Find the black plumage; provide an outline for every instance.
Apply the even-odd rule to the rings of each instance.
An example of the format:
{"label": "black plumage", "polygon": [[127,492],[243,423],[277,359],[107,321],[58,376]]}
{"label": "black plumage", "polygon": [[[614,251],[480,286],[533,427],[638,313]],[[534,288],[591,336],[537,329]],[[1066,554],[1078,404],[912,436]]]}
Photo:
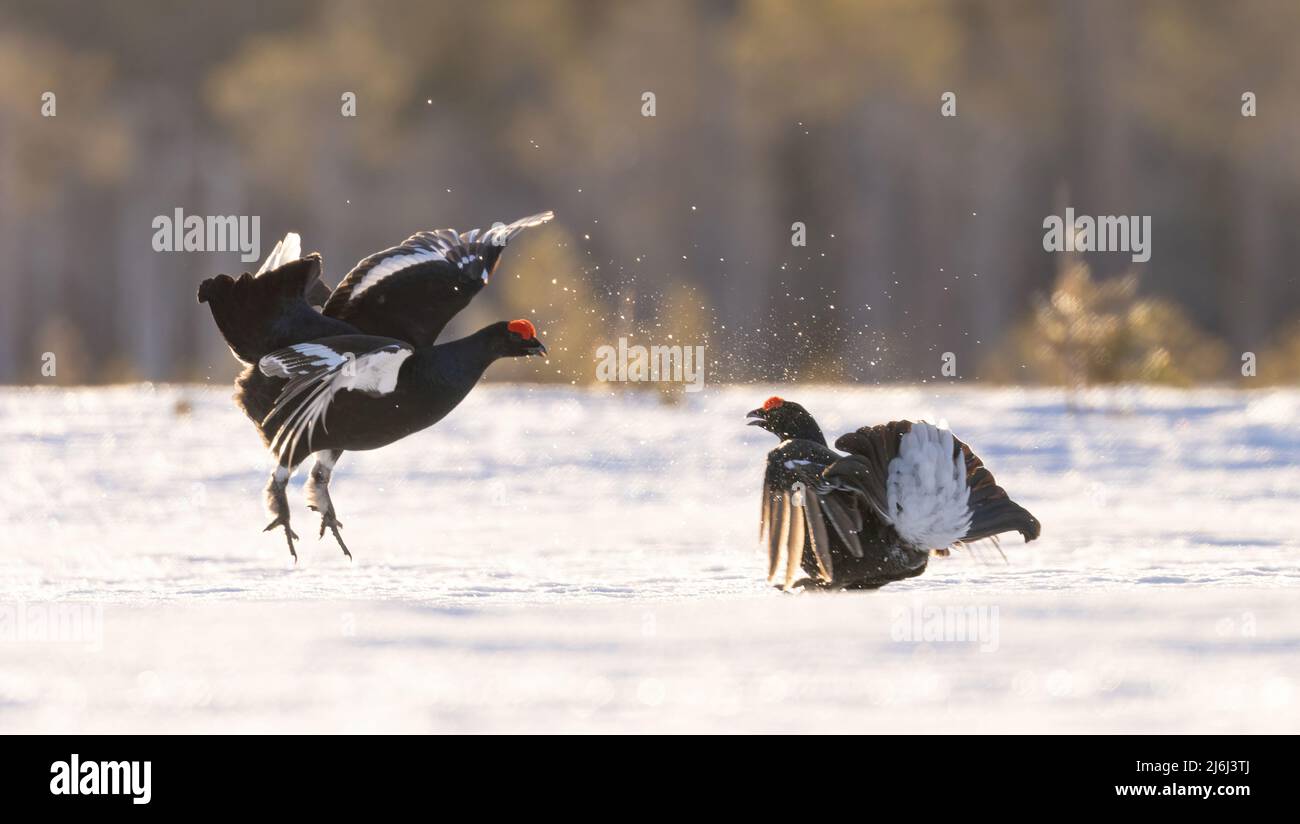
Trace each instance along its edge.
{"label": "black plumage", "polygon": [[[493,362],[500,358],[545,354],[545,350],[529,321],[496,322],[469,336],[446,343],[419,348],[395,339],[356,334],[320,339],[268,354],[237,378],[236,402],[256,423],[266,445],[274,451],[282,465],[295,466],[316,451],[367,450],[385,446],[440,421],[466,397]],[[320,418],[313,417],[312,400],[320,402]]]}
{"label": "black plumage", "polygon": [[552,220],[552,212],[545,212],[483,231],[476,229],[461,234],[449,229],[416,233],[401,244],[363,259],[342,279],[323,308],[324,315],[343,320],[365,333],[396,338],[420,346],[432,344],[449,321],[487,284],[508,241],[523,230]]}
{"label": "black plumage", "polygon": [[255,275],[246,272],[236,278],[223,274],[204,280],[198,289],[198,302],[207,303],[223,337],[237,358],[246,363],[254,363],[264,354],[291,344],[328,336],[354,333],[359,331],[349,323],[322,314],[309,303],[306,296],[310,290],[325,287],[320,279],[321,257],[314,253],[285,264],[272,271]]}
{"label": "black plumage", "polygon": [[774,397],[748,415],[751,423],[775,434],[783,441],[768,454],[760,513],[760,539],[769,554],[769,581],[780,581],[785,589],[803,586],[834,589],[869,589],[924,573],[931,552],[1018,530],[1028,542],[1039,537],[1041,526],[1035,517],[1011,500],[971,448],[945,431],[924,422],[897,421],[861,429],[838,438],[834,446],[846,456],[830,449],[818,424],[802,405]]}
{"label": "black plumage", "polygon": [[307,505],[321,513],[321,537],[328,528],[349,557],[327,487],[334,467],[344,450],[375,449],[439,422],[463,400],[493,362],[499,358],[546,354],[528,320],[494,323],[465,338],[442,344],[433,343],[448,321],[479,292],[497,265],[505,243],[521,230],[551,220],[548,212],[489,229],[458,234],[451,230],[418,233],[402,245],[362,260],[326,299],[319,254],[298,257],[298,236],[291,235],[278,245],[258,273],[208,278],[199,287],[198,300],[208,304],[218,327],[235,356],[248,365],[237,379],[235,401],[254,423],[277,462],[264,494],[274,520],[265,529],[283,528],[291,554],[296,557],[286,492],[288,479],[303,460],[315,455],[306,486]]}

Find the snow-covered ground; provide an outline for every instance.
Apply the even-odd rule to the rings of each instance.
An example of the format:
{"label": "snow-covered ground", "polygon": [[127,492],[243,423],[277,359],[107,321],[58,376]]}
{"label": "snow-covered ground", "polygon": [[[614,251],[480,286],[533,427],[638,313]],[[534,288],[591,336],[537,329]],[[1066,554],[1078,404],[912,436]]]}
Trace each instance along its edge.
{"label": "snow-covered ground", "polygon": [[[899,417],[946,420],[1045,527],[1041,541],[1004,540],[1005,562],[992,549],[933,561],[926,575],[875,593],[785,596],[765,586],[756,542],[758,489],[769,435],[742,424],[772,387],[710,387],[674,406],[653,394],[486,385],[438,427],[380,451],[345,455],[331,489],[356,562],[348,563],[301,502],[301,478],[291,491],[301,562],[293,567],[280,534],[262,534],[261,493],[269,462],[226,390],[175,386],[74,390],[0,389],[0,731],[682,731],[745,730],[1300,731],[1300,539],[1300,392],[1117,390],[1094,393],[1072,414],[1059,391],[907,388],[779,388],[811,409],[830,434]],[[54,620],[62,621],[68,640],[48,640]]]}

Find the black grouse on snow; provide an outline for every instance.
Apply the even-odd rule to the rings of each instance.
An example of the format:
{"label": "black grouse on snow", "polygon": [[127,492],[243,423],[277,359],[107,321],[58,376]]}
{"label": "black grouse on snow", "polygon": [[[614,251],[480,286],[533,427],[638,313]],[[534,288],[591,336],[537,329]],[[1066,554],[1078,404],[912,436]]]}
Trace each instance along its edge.
{"label": "black grouse on snow", "polygon": [[[1027,542],[1040,537],[1039,520],[1010,499],[972,449],[945,430],[925,422],[896,421],[843,435],[834,444],[845,456],[829,449],[819,426],[803,406],[774,396],[747,415],[751,423],[777,435],[783,442],[769,453],[763,486],[760,541],[769,553],[769,582],[782,581],[782,588],[871,589],[923,573],[932,550],[944,552],[951,546],[1018,530]],[[797,580],[800,568],[808,577]]]}
{"label": "black grouse on snow", "polygon": [[235,356],[248,366],[237,378],[235,400],[254,423],[277,460],[264,494],[274,520],[263,531],[283,527],[292,557],[297,558],[286,493],[289,477],[310,454],[316,456],[304,489],[309,507],[321,513],[320,537],[328,528],[350,559],[327,488],[334,467],[344,451],[379,448],[440,421],[462,401],[495,359],[546,354],[532,323],[524,319],[492,324],[462,339],[434,345],[444,326],[487,284],[508,241],[523,230],[551,220],[551,211],[485,230],[419,232],[401,244],[360,261],[331,292],[320,279],[322,261],[318,253],[300,257],[300,238],[292,233],[278,243],[257,274],[218,275],[201,283],[198,301],[208,304],[218,327]]}

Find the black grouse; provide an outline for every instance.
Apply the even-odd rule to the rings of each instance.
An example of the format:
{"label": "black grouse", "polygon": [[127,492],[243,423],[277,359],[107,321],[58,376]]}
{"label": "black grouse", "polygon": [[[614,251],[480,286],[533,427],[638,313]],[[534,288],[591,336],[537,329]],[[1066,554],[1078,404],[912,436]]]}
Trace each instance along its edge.
{"label": "black grouse", "polygon": [[[847,456],[831,450],[814,418],[800,404],[773,397],[747,415],[750,422],[780,437],[781,444],[769,452],[763,487],[760,540],[769,555],[769,582],[781,581],[782,588],[872,589],[923,573],[932,551],[946,552],[950,546],[1018,530],[1027,542],[1040,537],[1039,520],[1009,498],[974,451],[947,431],[925,422],[898,421],[863,428],[840,437],[834,445]],[[809,577],[798,579],[800,568]]]}
{"label": "black grouse", "polygon": [[454,342],[433,344],[445,325],[487,284],[508,241],[523,230],[550,221],[552,212],[543,212],[506,225],[460,233],[448,229],[416,233],[402,244],[361,260],[331,292],[320,279],[322,261],[318,253],[301,257],[299,236],[291,234],[277,245],[257,274],[218,275],[201,283],[197,300],[208,305],[230,350],[248,367],[237,377],[235,400],[257,427],[277,462],[264,493],[273,519],[264,531],[283,526],[290,553],[297,558],[285,489],[295,469],[310,455],[316,456],[304,490],[308,505],[321,514],[320,537],[328,528],[350,559],[327,488],[333,469],[344,450],[377,449],[436,423],[458,405],[497,358],[546,354],[531,321],[498,322]]}

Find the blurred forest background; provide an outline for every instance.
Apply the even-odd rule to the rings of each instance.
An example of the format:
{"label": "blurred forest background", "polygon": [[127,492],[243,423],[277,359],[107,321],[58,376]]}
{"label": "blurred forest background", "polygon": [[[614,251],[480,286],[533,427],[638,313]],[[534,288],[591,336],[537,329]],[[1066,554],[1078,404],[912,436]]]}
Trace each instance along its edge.
{"label": "blurred forest background", "polygon": [[[1300,235],[1300,4],[1292,1],[824,0],[429,2],[422,0],[225,2],[0,0],[0,382],[225,381],[236,368],[194,290],[203,276],[250,269],[235,253],[155,253],[151,245],[155,215],[260,215],[262,255],[289,229],[324,255],[331,284],[359,259],[424,228],[484,226],[550,208],[558,220],[518,239],[496,278],[450,332],[527,313],[553,351],[548,365],[506,364],[493,375],[581,383],[594,379],[594,348],[628,334],[633,342],[708,344],[708,381],[935,379],[944,351],[956,354],[959,379],[1020,382],[1240,380],[1241,352],[1258,353],[1260,381],[1300,378]],[[1128,254],[1052,255],[1042,250],[1043,219],[1069,206],[1086,215],[1152,215],[1151,262],[1133,265]],[[58,378],[41,378],[42,352],[57,353]],[[957,117],[940,117],[941,94],[956,93]],[[41,116],[43,92],[57,93],[57,117]],[[341,116],[342,93],[357,94],[357,117]],[[1242,93],[1257,95],[1258,116],[1242,117]],[[793,222],[807,224],[807,246],[791,246]],[[655,93],[656,116],[643,117],[643,92]]]}

